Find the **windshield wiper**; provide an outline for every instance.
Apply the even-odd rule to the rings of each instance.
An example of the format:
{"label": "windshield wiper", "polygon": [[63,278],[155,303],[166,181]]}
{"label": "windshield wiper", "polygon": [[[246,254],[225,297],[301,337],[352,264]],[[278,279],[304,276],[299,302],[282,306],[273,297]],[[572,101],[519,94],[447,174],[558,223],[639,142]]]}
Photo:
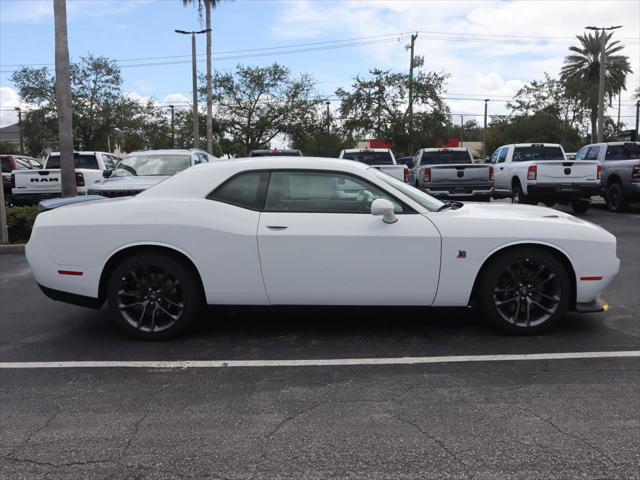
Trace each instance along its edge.
{"label": "windshield wiper", "polygon": [[439,212],[444,210],[448,208],[453,208],[457,209],[461,208],[464,204],[461,202],[453,200],[445,200],[443,205],[436,210],[436,212]]}

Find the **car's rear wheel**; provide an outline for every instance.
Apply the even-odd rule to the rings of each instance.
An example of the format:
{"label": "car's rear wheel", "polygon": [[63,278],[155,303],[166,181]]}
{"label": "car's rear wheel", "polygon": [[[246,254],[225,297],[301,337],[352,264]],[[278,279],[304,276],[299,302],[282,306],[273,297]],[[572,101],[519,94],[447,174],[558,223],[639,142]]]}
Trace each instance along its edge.
{"label": "car's rear wheel", "polygon": [[605,195],[605,199],[608,207],[610,211],[618,213],[623,212],[627,207],[627,201],[625,197],[624,192],[620,183],[616,182],[612,182],[608,187]]}
{"label": "car's rear wheel", "polygon": [[528,196],[524,193],[520,184],[517,181],[512,188],[512,203],[519,204],[532,204],[532,203]]}
{"label": "car's rear wheel", "polygon": [[127,333],[140,338],[149,339],[166,339],[177,335],[190,325],[196,317],[202,305],[202,296],[199,281],[189,267],[183,262],[173,256],[155,253],[130,256],[124,259],[113,271],[108,281],[106,294],[111,316],[117,325]]}
{"label": "car's rear wheel", "polygon": [[478,295],[478,302],[487,320],[495,326],[511,333],[524,334],[536,334],[547,330],[553,326],[566,310],[571,292],[569,275],[565,267],[553,254],[538,248],[523,247],[511,250],[495,258],[485,270],[479,280]]}

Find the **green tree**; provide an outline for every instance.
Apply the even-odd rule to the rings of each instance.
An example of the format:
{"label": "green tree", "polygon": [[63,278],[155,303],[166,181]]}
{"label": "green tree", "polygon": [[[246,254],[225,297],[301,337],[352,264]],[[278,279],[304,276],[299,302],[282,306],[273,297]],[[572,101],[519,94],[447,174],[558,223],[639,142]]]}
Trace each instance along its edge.
{"label": "green tree", "polygon": [[295,78],[291,76],[289,69],[276,63],[267,67],[237,66],[235,73],[219,73],[214,78],[214,98],[219,104],[218,116],[222,130],[230,134],[234,141],[243,144],[246,152],[269,144],[276,136],[290,132],[298,125],[309,123],[308,119],[313,116],[314,109],[323,101],[314,94],[316,84],[312,78],[306,75]]}
{"label": "green tree", "polygon": [[353,137],[359,139],[373,138],[391,141],[398,150],[405,149],[410,142],[416,145],[430,143],[443,136],[450,122],[448,117],[449,111],[441,96],[448,75],[434,72],[425,73],[421,71],[414,72],[413,89],[413,138],[409,137],[408,100],[409,74],[395,73],[388,70],[372,69],[368,78],[356,77],[350,89],[337,89],[336,94],[341,100],[340,111],[345,130]]}
{"label": "green tree", "polygon": [[602,34],[604,36],[605,50],[605,93],[611,102],[613,96],[626,89],[626,76],[632,71],[627,57],[623,55],[615,55],[625,47],[618,41],[610,41],[613,33],[596,31],[595,34],[587,33],[577,36],[581,46],[571,46],[569,50],[573,53],[566,57],[561,72],[561,80],[569,84],[580,92],[589,111],[593,139],[597,138],[598,98],[598,91]]}
{"label": "green tree", "polygon": [[347,134],[334,116],[326,113],[325,108],[316,108],[314,112],[307,118],[305,123],[300,123],[293,128],[289,130],[288,135],[290,148],[299,149],[307,156],[332,157],[337,157],[340,151],[346,148],[352,148],[355,143],[354,139]]}

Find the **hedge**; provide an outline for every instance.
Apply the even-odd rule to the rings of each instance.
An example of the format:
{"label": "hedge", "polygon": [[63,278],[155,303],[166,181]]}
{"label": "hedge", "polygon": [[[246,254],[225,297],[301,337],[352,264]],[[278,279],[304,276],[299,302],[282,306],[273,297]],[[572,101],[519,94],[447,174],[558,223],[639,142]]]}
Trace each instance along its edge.
{"label": "hedge", "polygon": [[38,214],[38,205],[33,205],[29,206],[13,206],[7,208],[7,222],[9,239],[10,243],[25,243],[29,240],[31,232],[35,219]]}

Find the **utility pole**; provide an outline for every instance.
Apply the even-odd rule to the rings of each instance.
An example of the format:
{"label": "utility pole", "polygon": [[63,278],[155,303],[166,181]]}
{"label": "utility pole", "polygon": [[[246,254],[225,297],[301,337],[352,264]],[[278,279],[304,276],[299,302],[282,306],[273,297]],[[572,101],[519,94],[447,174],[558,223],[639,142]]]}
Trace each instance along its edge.
{"label": "utility pole", "polygon": [[176,148],[175,140],[175,136],[174,117],[174,105],[169,105],[169,107],[171,111],[171,130],[172,144],[172,148]]}
{"label": "utility pole", "polygon": [[464,116],[462,115],[460,115],[461,122],[460,127],[460,144],[464,143],[463,142],[463,138],[464,122]]}
{"label": "utility pole", "polygon": [[635,130],[635,141],[636,141],[640,140],[639,124],[640,116],[640,99],[636,104],[636,109]]}
{"label": "utility pole", "polygon": [[410,52],[409,86],[408,87],[408,130],[409,136],[408,149],[410,155],[413,151],[412,145],[413,137],[413,70],[416,65],[415,59],[414,58],[415,42],[419,34],[415,33],[411,35]]}
{"label": "utility pole", "polygon": [[22,123],[21,108],[19,107],[15,107],[16,112],[17,110],[18,116],[18,126],[19,132],[20,148],[20,152],[23,156],[24,154],[23,131],[22,127]]}
{"label": "utility pole", "polygon": [[617,122],[618,127],[620,123],[621,107],[621,90],[619,91],[618,100],[618,107]]}
{"label": "utility pole", "polygon": [[600,143],[604,141],[604,105],[605,83],[606,55],[606,31],[612,31],[620,28],[623,26],[619,25],[620,26],[602,27],[587,26],[586,29],[600,32],[600,60],[599,73],[598,96],[598,111],[597,142]]}
{"label": "utility pole", "polygon": [[192,51],[192,77],[193,99],[193,148],[198,149],[199,147],[199,126],[198,103],[197,76],[196,49],[196,34],[203,34],[211,30],[210,29],[206,29],[198,31],[191,31],[177,30],[176,28],[175,32],[180,34],[191,35]]}
{"label": "utility pole", "polygon": [[483,154],[482,161],[484,162],[486,158],[487,154],[486,147],[487,149],[487,139],[486,141],[487,133],[487,109],[488,103],[491,99],[484,99],[484,117],[483,138]]}
{"label": "utility pole", "polygon": [[330,132],[330,101],[325,101],[326,109],[326,118],[327,134],[331,133]]}

